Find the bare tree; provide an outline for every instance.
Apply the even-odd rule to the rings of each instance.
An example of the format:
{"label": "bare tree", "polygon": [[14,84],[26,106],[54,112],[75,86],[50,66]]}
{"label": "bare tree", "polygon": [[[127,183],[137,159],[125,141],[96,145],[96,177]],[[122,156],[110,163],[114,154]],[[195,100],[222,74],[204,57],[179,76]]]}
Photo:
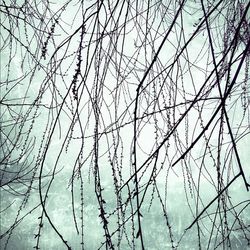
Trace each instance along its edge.
{"label": "bare tree", "polygon": [[249,190],[250,186],[247,148],[249,144],[249,72],[250,50],[249,2],[244,0],[234,1],[194,1],[151,0],[143,1],[83,1],[26,1],[3,0],[0,5],[1,17],[1,124],[0,131],[1,155],[0,159],[1,213],[1,249],[137,249],[245,249],[250,245],[249,210]]}

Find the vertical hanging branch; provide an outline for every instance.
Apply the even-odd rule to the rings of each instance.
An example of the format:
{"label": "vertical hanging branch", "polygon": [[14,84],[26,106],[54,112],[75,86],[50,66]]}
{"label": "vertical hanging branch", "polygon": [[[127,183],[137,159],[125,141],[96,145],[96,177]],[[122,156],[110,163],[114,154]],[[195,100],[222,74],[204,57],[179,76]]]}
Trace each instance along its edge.
{"label": "vertical hanging branch", "polygon": [[84,201],[83,184],[83,178],[81,172],[81,170],[79,170],[80,184],[81,182],[80,186],[81,208],[80,212],[81,212],[80,216],[81,222],[81,244],[80,242],[81,246],[82,250],[83,250],[85,245],[84,244]]}
{"label": "vertical hanging branch", "polygon": [[79,76],[81,73],[82,56],[83,44],[83,40],[85,32],[85,24],[83,19],[82,29],[81,27],[80,41],[77,54],[77,61],[76,66],[75,73],[73,77],[72,84],[72,92],[74,100],[77,100],[78,98],[78,93],[77,89],[78,89],[77,83]]}
{"label": "vertical hanging branch", "polygon": [[137,166],[137,149],[136,151],[137,145],[137,121],[138,119],[137,114],[139,107],[139,98],[142,87],[143,89],[143,84],[154,64],[157,59],[159,54],[169,35],[184,5],[185,0],[184,2],[183,0],[180,4],[179,8],[176,13],[172,22],[161,43],[152,60],[145,73],[136,90],[135,104],[134,108],[133,123],[133,152],[132,152],[134,157],[133,158],[134,176],[135,186],[136,197],[137,211],[138,226],[139,228],[137,234],[137,238],[140,237],[142,250],[144,248],[143,235],[141,225],[141,217],[140,208],[139,203],[140,205],[139,194],[139,186],[137,174],[138,169]]}
{"label": "vertical hanging branch", "polygon": [[94,128],[94,168],[95,192],[99,207],[99,215],[104,232],[104,236],[107,249],[114,249],[114,245],[112,241],[109,229],[106,210],[105,211],[105,206],[106,202],[103,196],[104,189],[102,186],[99,165],[99,123],[101,114],[99,105],[101,101],[100,99],[103,86],[100,74],[101,70],[101,61],[102,45],[103,33],[99,31],[101,23],[99,19],[101,10],[101,5],[98,4],[97,7],[98,10],[96,18],[97,26],[97,39],[95,51],[95,75],[93,91],[94,89],[94,95],[92,103],[93,106],[95,123]]}

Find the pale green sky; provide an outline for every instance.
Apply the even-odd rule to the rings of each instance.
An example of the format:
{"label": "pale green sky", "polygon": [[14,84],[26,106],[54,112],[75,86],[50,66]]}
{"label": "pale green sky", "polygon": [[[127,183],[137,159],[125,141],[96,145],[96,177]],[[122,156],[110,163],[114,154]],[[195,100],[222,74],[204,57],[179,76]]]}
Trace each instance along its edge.
{"label": "pale green sky", "polygon": [[[208,33],[201,2],[186,1],[176,21],[171,25],[180,4],[175,1],[121,1],[69,1],[62,12],[63,3],[51,3],[47,9],[45,2],[24,3],[23,7],[28,16],[19,11],[22,2],[5,1],[0,7],[1,15],[1,149],[0,177],[1,181],[1,250],[32,249],[35,245],[47,250],[66,249],[65,245],[50,225],[40,204],[40,194],[43,202],[48,191],[45,206],[47,215],[62,237],[72,249],[105,249],[105,238],[96,191],[95,159],[97,154],[102,198],[109,230],[115,250],[141,249],[137,212],[137,201],[134,158],[135,149],[142,231],[145,249],[198,249],[226,249],[247,249],[247,239],[249,232],[249,197],[242,175],[233,182],[229,189],[204,212],[196,224],[190,229],[185,231],[209,203],[239,172],[239,166],[226,117],[220,110],[197,142],[193,144],[213,116],[221,102],[219,86],[224,96],[234,78],[246,44],[241,39],[234,55],[232,48],[224,61],[224,66],[218,65],[219,85],[216,78]],[[250,183],[249,158],[249,78],[248,74],[249,54],[245,60],[225,106],[231,131],[234,138],[246,180]],[[213,42],[216,64],[223,58],[222,52],[227,50],[226,43],[230,44],[243,14],[249,7],[246,2],[237,1],[238,5],[225,1],[203,2],[207,14],[218,4],[217,8],[210,16],[208,22]],[[141,87],[136,112],[136,148],[134,148],[134,119],[136,90],[146,73],[147,75]],[[165,36],[170,31],[149,73],[147,71]],[[81,56],[80,72],[77,83],[72,84]],[[235,27],[226,26],[225,18],[234,20]],[[46,59],[42,58],[42,48],[47,40]],[[85,31],[81,38],[81,27],[83,18],[85,22]],[[98,28],[96,22],[98,3],[100,7]],[[229,73],[228,64],[232,55],[233,63]],[[242,25],[242,33],[250,31]],[[184,159],[173,165],[185,153]],[[80,244],[83,231],[84,246]],[[74,88],[77,88],[77,101],[75,98]],[[39,225],[43,224],[39,238]],[[192,38],[187,47],[182,47]],[[15,222],[16,228],[9,230]],[[8,30],[12,31],[10,40]],[[9,16],[4,3],[8,6]],[[21,16],[17,21],[17,12]],[[228,234],[230,241],[226,240]]]}

